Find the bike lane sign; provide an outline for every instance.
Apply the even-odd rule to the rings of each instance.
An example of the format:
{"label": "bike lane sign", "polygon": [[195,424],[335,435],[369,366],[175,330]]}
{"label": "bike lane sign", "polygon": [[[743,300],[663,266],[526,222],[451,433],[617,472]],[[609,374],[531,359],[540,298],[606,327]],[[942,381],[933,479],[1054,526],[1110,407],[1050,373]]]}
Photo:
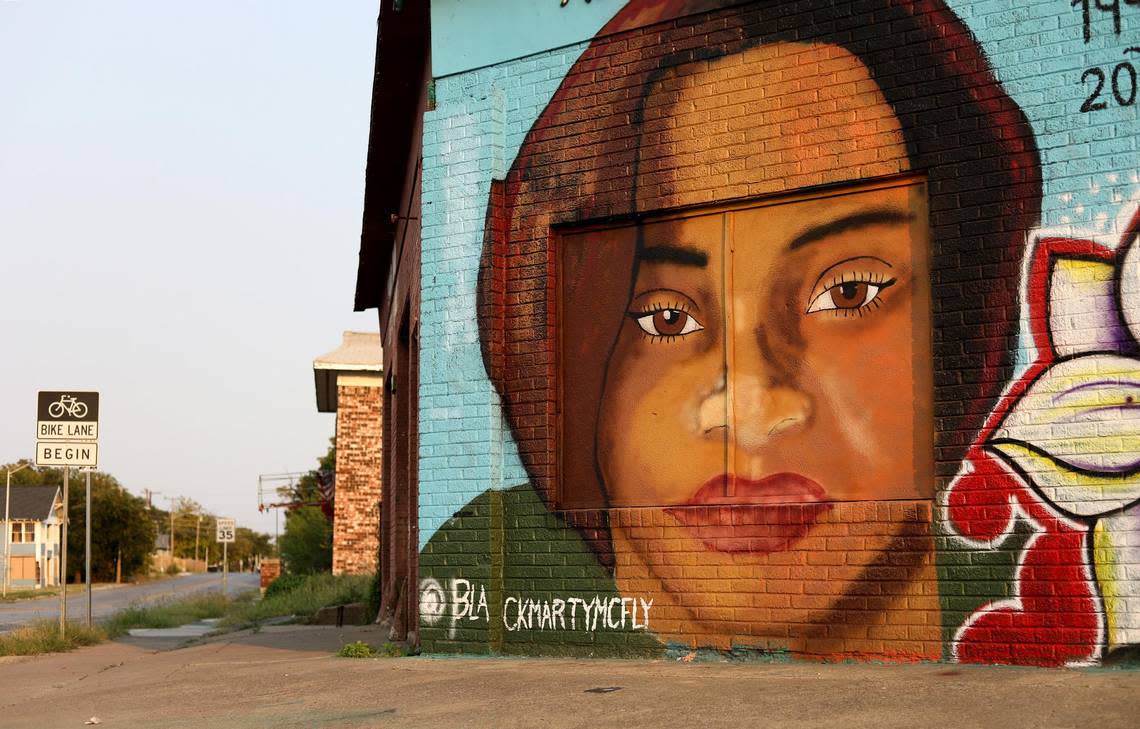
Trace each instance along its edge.
{"label": "bike lane sign", "polygon": [[36,464],[46,466],[96,466],[99,416],[99,392],[59,391],[39,391],[38,399]]}

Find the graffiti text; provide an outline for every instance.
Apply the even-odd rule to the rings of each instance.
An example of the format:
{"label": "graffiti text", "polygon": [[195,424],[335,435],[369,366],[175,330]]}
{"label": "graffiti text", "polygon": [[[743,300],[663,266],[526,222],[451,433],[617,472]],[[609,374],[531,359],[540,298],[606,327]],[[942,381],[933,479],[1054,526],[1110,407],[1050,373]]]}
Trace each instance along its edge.
{"label": "graffiti text", "polygon": [[649,612],[654,600],[625,597],[608,597],[595,595],[590,601],[575,597],[564,599],[540,600],[518,597],[508,597],[504,602],[503,622],[508,631],[527,630],[584,630],[590,632],[596,631],[599,627],[623,631],[627,626],[632,630],[647,630],[649,626]]}

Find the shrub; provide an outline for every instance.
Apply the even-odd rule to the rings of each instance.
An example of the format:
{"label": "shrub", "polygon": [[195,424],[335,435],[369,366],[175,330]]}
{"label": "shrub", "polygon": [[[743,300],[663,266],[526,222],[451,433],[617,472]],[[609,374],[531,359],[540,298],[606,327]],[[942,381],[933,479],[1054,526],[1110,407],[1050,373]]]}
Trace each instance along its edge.
{"label": "shrub", "polygon": [[181,573],[180,568],[176,564],[172,563],[164,569],[164,574],[172,576],[177,575]]}
{"label": "shrub", "polygon": [[337,656],[348,658],[368,658],[374,656],[376,652],[371,645],[359,640],[344,645],[337,651]]}
{"label": "shrub", "polygon": [[263,599],[230,609],[224,622],[228,625],[244,624],[275,617],[289,616],[310,617],[322,608],[352,603],[366,602],[373,577],[369,575],[333,575],[326,573],[299,576],[301,582],[291,585],[287,582],[284,587],[270,594],[268,589]]}
{"label": "shrub", "polygon": [[264,599],[270,599],[291,592],[306,583],[306,576],[297,574],[285,574],[278,577],[268,586],[264,595]]}

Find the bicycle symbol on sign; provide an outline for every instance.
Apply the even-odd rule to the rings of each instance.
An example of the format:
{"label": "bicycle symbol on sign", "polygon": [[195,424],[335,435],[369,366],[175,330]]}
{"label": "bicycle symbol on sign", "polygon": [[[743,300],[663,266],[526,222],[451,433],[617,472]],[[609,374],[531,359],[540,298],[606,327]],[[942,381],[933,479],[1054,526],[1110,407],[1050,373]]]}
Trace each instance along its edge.
{"label": "bicycle symbol on sign", "polygon": [[80,401],[74,396],[64,394],[60,396],[59,400],[50,404],[48,408],[48,413],[51,418],[60,418],[66,415],[78,419],[82,419],[87,415],[88,409],[86,404]]}

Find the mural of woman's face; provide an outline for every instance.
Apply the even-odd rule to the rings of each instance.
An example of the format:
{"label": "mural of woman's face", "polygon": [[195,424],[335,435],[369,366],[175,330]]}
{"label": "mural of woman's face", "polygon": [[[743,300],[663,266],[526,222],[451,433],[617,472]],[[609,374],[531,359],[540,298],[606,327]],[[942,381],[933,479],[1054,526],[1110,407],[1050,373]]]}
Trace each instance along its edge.
{"label": "mural of woman's face", "polygon": [[[660,608],[655,629],[666,636],[711,636],[710,645],[747,636],[800,650],[835,610],[846,609],[873,572],[892,568],[896,594],[860,598],[859,608],[871,611],[905,595],[918,570],[931,568],[926,526],[911,502],[930,498],[929,291],[923,186],[893,182],[661,220],[641,226],[636,272],[627,311],[608,364],[598,426],[597,457],[611,508],[617,579],[624,593],[651,595]],[[859,59],[835,46],[775,44],[679,71],[650,89],[637,185],[640,206],[703,202],[908,171],[907,155],[898,121]],[[780,114],[789,95],[814,94],[813,117],[802,121]],[[932,611],[916,621],[934,631],[936,608],[930,595],[912,606]],[[853,519],[851,510],[868,508],[882,517]],[[731,156],[717,161],[710,153],[730,148]],[[738,605],[723,605],[725,594],[739,595]]]}

